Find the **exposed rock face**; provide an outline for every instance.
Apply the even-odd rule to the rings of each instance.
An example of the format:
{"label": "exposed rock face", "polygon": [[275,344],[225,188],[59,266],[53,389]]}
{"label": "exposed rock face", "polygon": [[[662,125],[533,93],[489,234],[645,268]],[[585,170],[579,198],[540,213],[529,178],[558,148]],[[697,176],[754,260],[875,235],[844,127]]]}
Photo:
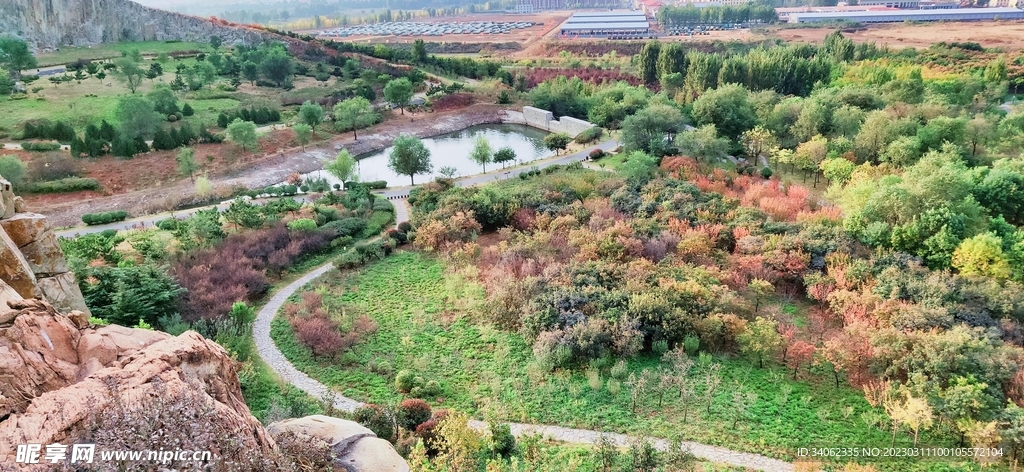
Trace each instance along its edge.
{"label": "exposed rock face", "polygon": [[173,338],[166,333],[113,326],[92,328],[82,313],[60,314],[50,305],[37,299],[10,303],[16,317],[0,326],[0,401],[0,456],[0,462],[12,461],[18,444],[68,442],[92,414],[116,403],[151,405],[153,399],[197,394],[214,408],[217,422],[231,432],[232,439],[252,454],[271,453],[276,446],[261,425],[250,413],[242,398],[235,363],[223,348],[192,331]]}
{"label": "exposed rock face", "polygon": [[[27,212],[22,201],[11,192],[9,183],[0,177],[0,244],[0,279],[4,284],[0,289],[0,303],[12,298],[8,292],[13,290],[20,298],[38,298],[47,300],[61,310],[68,311],[76,310],[88,313],[82,294],[68,266],[55,234],[49,226],[44,215]],[[5,306],[0,306],[2,312]]]}
{"label": "exposed rock face", "polygon": [[107,42],[153,40],[175,40],[208,42],[210,36],[219,35],[229,44],[241,43],[250,44],[273,38],[272,35],[255,30],[222,25],[206,19],[149,8],[127,0],[2,0],[0,4],[0,31],[13,33],[25,39],[37,48],[48,49],[66,45],[83,46]]}
{"label": "exposed rock face", "polygon": [[299,437],[309,437],[321,439],[329,445],[336,456],[335,470],[341,472],[407,472],[411,469],[388,441],[376,437],[372,431],[355,422],[321,415],[316,415],[301,418],[285,420],[269,425],[267,429],[270,434],[275,437],[285,432],[293,432]]}

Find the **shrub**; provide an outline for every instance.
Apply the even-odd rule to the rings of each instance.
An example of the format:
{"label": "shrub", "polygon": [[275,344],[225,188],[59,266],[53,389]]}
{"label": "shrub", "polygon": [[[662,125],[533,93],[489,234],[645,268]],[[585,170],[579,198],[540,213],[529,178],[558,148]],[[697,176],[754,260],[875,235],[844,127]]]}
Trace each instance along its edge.
{"label": "shrub", "polygon": [[[172,271],[177,279],[187,290],[182,306],[182,314],[185,319],[192,321],[217,318],[230,312],[233,301],[253,302],[269,288],[268,274],[278,273],[305,256],[319,252],[329,246],[334,233],[322,231],[289,231],[283,224],[271,228],[232,235],[213,248],[195,251],[175,261]],[[223,234],[216,219],[203,222],[194,215],[187,223],[182,223],[176,234],[185,247],[203,244],[210,239],[209,234],[218,233]],[[197,241],[195,234],[203,235]],[[220,217],[214,213],[213,218]]]}
{"label": "shrub", "polygon": [[377,211],[394,212],[394,207],[389,200],[381,199],[375,199],[373,203],[372,210]]}
{"label": "shrub", "polygon": [[343,218],[343,219],[326,223],[321,228],[335,230],[337,237],[354,236],[362,232],[367,226],[365,219],[354,217]]}
{"label": "shrub", "polygon": [[397,226],[397,229],[401,232],[406,233],[410,232],[413,228],[411,224],[407,221],[402,221],[404,222],[400,222]]}
{"label": "shrub", "polygon": [[576,143],[583,144],[591,142],[596,140],[600,138],[603,134],[603,128],[595,126],[582,132],[574,139]]}
{"label": "shrub", "polygon": [[77,161],[65,155],[54,153],[49,153],[32,160],[29,166],[29,173],[32,182],[38,182],[58,180],[79,175],[79,165]]}
{"label": "shrub", "polygon": [[516,452],[516,441],[508,424],[491,422],[489,425],[494,454],[495,453],[502,457],[510,457]]}
{"label": "shrub", "polygon": [[700,342],[699,338],[693,335],[689,335],[684,338],[684,349],[688,355],[692,356],[696,355],[699,348]]}
{"label": "shrub", "polygon": [[353,414],[353,420],[361,424],[371,430],[379,438],[387,440],[393,443],[397,438],[397,425],[395,419],[395,415],[385,407],[372,404],[367,404],[355,410]]}
{"label": "shrub", "polygon": [[96,179],[75,177],[70,177],[58,180],[39,182],[28,185],[25,191],[28,193],[61,193],[81,191],[97,191],[101,189],[101,185]]}
{"label": "shrub", "polygon": [[22,149],[27,151],[42,152],[46,152],[59,150],[61,146],[60,143],[54,142],[23,142],[21,145]]}
{"label": "shrub", "polygon": [[416,376],[409,370],[401,370],[396,374],[395,381],[395,386],[398,391],[404,393],[409,393],[415,386],[415,380]]}
{"label": "shrub", "polygon": [[380,180],[378,181],[369,181],[361,184],[372,190],[387,189],[387,181]]}
{"label": "shrub", "polygon": [[773,171],[769,167],[765,167],[761,169],[760,174],[763,178],[768,179],[773,175]]}
{"label": "shrub", "polygon": [[98,225],[121,221],[125,220],[129,214],[125,211],[121,210],[116,211],[88,214],[82,215],[82,221],[87,225]]}
{"label": "shrub", "polygon": [[601,158],[605,156],[605,152],[603,150],[599,149],[595,149],[590,152],[588,156],[590,160],[596,160]]}
{"label": "shrub", "polygon": [[312,351],[315,356],[333,357],[342,351],[342,337],[337,324],[325,316],[311,316],[307,317],[297,316],[290,320],[297,339]]}
{"label": "shrub", "polygon": [[304,218],[292,221],[288,223],[288,229],[294,231],[314,231],[317,229],[317,225],[315,221],[311,219]]}
{"label": "shrub", "polygon": [[179,226],[180,221],[175,218],[169,218],[157,221],[156,224],[157,228],[167,231],[172,231],[176,230]]}
{"label": "shrub", "polygon": [[419,425],[429,420],[432,414],[431,407],[425,401],[418,399],[406,399],[401,402],[397,408],[396,415],[399,426],[410,431],[415,431]]}
{"label": "shrub", "polygon": [[620,360],[610,369],[610,374],[613,379],[619,380],[623,380],[627,377],[628,373],[627,365],[624,360]]}
{"label": "shrub", "polygon": [[2,176],[11,183],[13,187],[17,190],[24,180],[27,168],[26,164],[16,157],[14,156],[4,155],[6,156],[0,156],[0,176]]}
{"label": "shrub", "polygon": [[618,394],[621,390],[621,382],[614,378],[610,378],[607,382],[607,388],[610,394],[614,396]]}

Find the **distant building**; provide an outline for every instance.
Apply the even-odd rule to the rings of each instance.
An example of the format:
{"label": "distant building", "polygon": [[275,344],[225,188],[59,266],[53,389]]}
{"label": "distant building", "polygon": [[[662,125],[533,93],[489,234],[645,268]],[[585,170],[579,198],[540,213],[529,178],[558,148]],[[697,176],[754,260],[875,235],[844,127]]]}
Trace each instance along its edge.
{"label": "distant building", "polygon": [[858,5],[867,6],[882,6],[890,8],[911,9],[918,9],[920,5],[920,0],[860,0]]}
{"label": "distant building", "polygon": [[628,4],[621,0],[517,0],[513,10],[517,13],[532,13],[540,11],[549,10],[584,9],[587,8],[620,8]]}
{"label": "distant building", "polygon": [[650,34],[650,23],[644,13],[639,11],[607,11],[603,12],[576,12],[559,27],[560,33],[563,37],[630,37],[635,38],[644,37]]}

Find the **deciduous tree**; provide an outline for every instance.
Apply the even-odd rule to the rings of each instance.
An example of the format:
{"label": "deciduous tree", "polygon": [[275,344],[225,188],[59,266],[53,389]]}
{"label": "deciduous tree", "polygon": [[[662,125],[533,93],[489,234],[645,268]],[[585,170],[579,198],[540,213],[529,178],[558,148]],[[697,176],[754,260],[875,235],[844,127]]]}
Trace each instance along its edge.
{"label": "deciduous tree", "polygon": [[411,184],[415,185],[414,180],[414,176],[418,174],[426,174],[431,172],[433,168],[430,159],[430,151],[423,145],[422,141],[413,136],[403,134],[396,138],[393,144],[393,149],[389,155],[389,168],[398,174],[410,176]]}

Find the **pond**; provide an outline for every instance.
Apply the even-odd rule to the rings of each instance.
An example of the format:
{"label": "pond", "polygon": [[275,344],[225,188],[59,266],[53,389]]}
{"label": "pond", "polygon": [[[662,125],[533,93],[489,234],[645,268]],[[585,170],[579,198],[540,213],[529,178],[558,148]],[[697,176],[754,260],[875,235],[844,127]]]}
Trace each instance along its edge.
{"label": "pond", "polygon": [[[522,125],[508,124],[495,124],[474,126],[459,131],[421,140],[430,152],[434,173],[427,175],[415,175],[416,184],[428,182],[438,175],[439,168],[450,166],[457,169],[456,177],[478,174],[482,172],[481,166],[470,159],[469,155],[478,136],[482,135],[487,139],[494,151],[506,146],[510,147],[515,151],[517,158],[516,163],[507,163],[506,165],[522,164],[553,155],[543,144],[543,139],[547,132]],[[408,175],[398,175],[388,168],[388,157],[393,148],[389,147],[383,150],[356,156],[358,173],[360,182],[383,180],[388,181],[388,186],[403,186],[411,184]],[[339,182],[322,169],[302,177],[323,177],[333,185]],[[488,171],[502,168],[500,164],[487,164]]]}

